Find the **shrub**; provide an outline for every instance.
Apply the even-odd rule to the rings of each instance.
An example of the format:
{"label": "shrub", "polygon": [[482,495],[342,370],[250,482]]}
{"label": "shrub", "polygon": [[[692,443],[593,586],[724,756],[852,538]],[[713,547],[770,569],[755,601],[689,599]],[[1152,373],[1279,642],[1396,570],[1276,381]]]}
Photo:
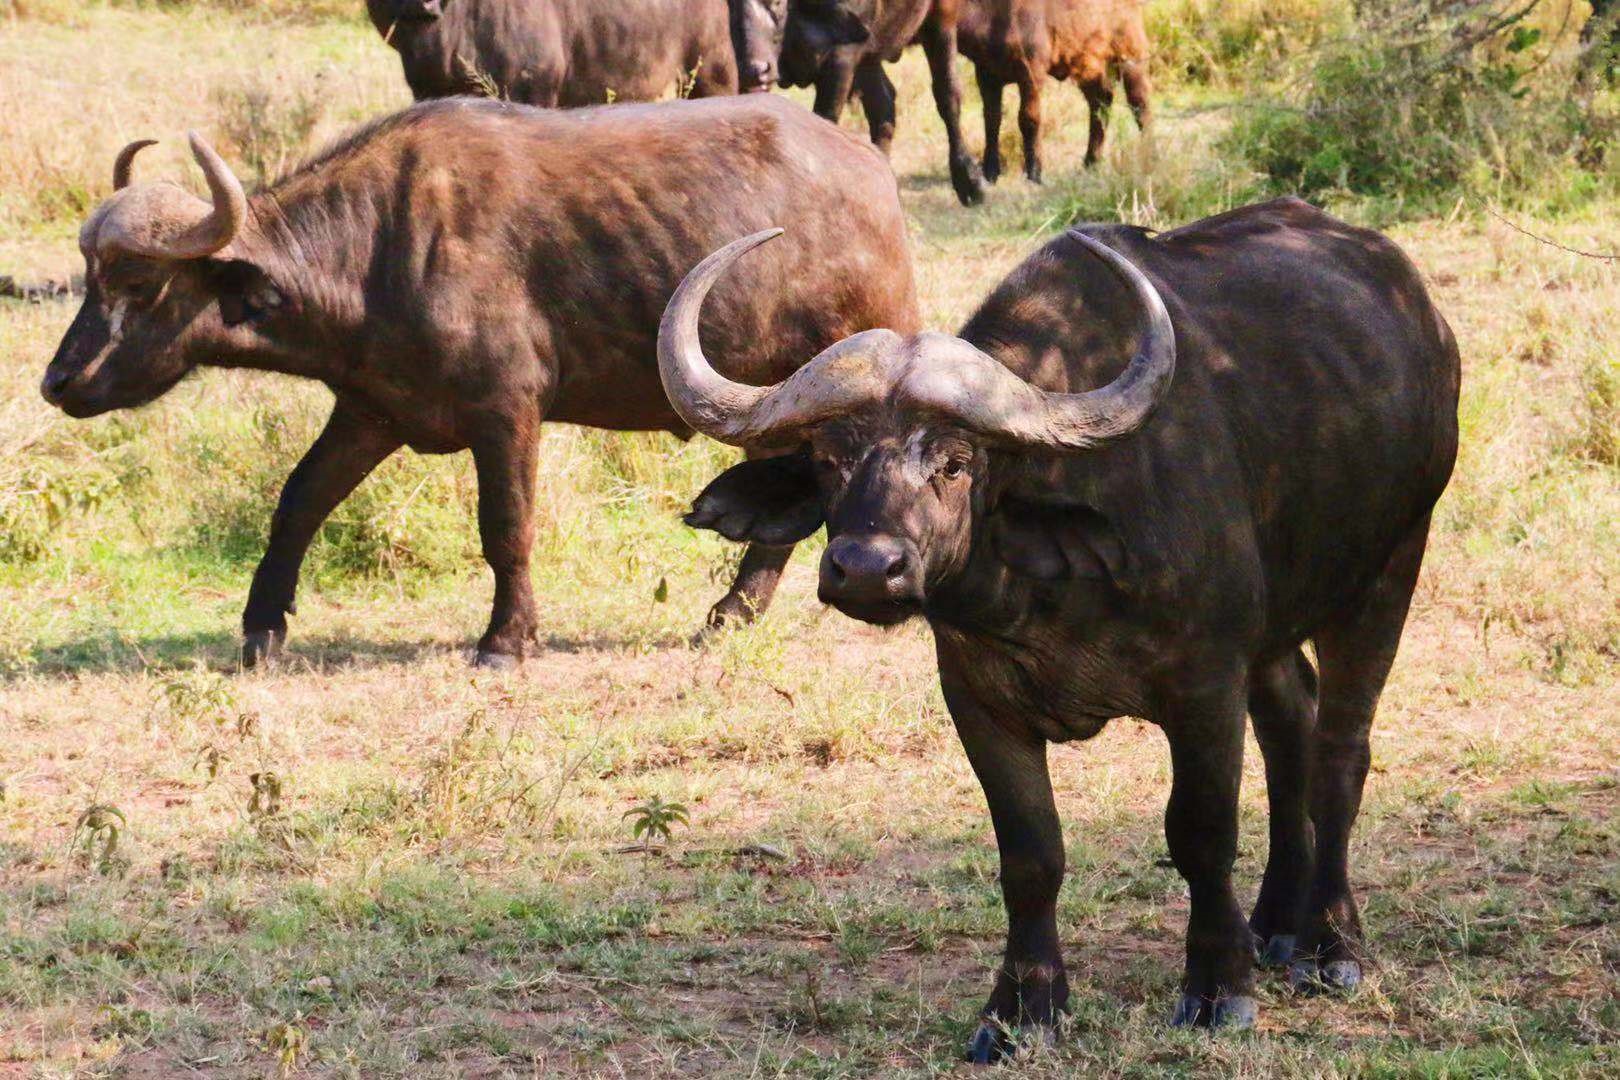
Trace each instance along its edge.
{"label": "shrub", "polygon": [[1445,210],[1463,195],[1512,198],[1530,194],[1553,195],[1592,186],[1576,156],[1591,134],[1588,116],[1569,96],[1569,72],[1555,65],[1542,30],[1528,20],[1538,5],[1534,1],[1472,0],[1446,5],[1413,5],[1397,0],[1360,0],[1356,7],[1357,32],[1352,42],[1319,53],[1294,101],[1261,108],[1238,119],[1223,147],[1269,177],[1276,188],[1319,199],[1349,194],[1388,200],[1398,213]]}
{"label": "shrub", "polygon": [[1344,34],[1350,23],[1350,0],[1166,0],[1148,5],[1147,19],[1157,76],[1169,81],[1233,87],[1254,77],[1274,77],[1279,63],[1313,50]]}

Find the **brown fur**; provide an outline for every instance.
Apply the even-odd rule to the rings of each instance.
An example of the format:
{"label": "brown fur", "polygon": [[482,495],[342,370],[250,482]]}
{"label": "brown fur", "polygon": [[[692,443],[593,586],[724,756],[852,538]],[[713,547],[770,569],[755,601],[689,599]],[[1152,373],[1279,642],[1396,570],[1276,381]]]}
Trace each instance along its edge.
{"label": "brown fur", "polygon": [[[664,305],[684,274],[713,248],[750,231],[781,224],[788,235],[751,264],[752,275],[716,289],[701,328],[708,353],[732,379],[774,384],[833,341],[873,326],[915,328],[917,317],[905,224],[893,175],[876,149],[786,100],[765,96],[557,111],[468,99],[426,103],[372,124],[251,199],[247,224],[225,250],[207,259],[176,261],[103,253],[87,243],[87,295],[44,379],[43,394],[74,416],[150,402],[200,364],[259,368],[318,378],[337,395],[330,424],[287,482],[244,615],[250,661],[283,637],[304,551],[322,521],[371,469],[403,444],[422,452],[472,451],[478,470],[481,535],[497,581],[494,613],[479,650],[486,659],[520,655],[538,623],[528,573],[537,436],[543,419],[615,429],[687,432],[664,396],[656,365],[656,334]],[[715,618],[746,618],[766,606],[790,547],[753,548]]]}
{"label": "brown fur", "polygon": [[673,90],[697,97],[734,94],[738,76],[730,42],[727,0],[366,0],[371,20],[401,57],[407,80],[417,100],[460,94],[488,94],[539,106],[581,106],[616,101],[651,101]]}
{"label": "brown fur", "polygon": [[1041,96],[1046,75],[1058,80],[1074,79],[1085,96],[1091,111],[1086,165],[1093,164],[1101,152],[1116,79],[1121,81],[1139,125],[1146,126],[1150,119],[1148,62],[1149,46],[1140,0],[964,0],[957,30],[960,51],[974,62],[984,107],[986,136],[982,171],[992,183],[1002,171],[999,152],[1002,93],[1008,83],[1020,87],[1019,125],[1024,146],[1026,176],[1039,182],[1042,169],[1040,150]]}

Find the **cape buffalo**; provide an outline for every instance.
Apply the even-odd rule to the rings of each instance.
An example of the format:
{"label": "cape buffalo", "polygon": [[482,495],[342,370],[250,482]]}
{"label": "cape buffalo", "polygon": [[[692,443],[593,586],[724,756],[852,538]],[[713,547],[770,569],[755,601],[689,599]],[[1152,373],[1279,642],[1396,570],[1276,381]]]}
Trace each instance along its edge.
{"label": "cape buffalo", "polygon": [[[820,568],[820,597],[853,617],[884,625],[922,614],[934,631],[943,695],[993,816],[1009,930],[1004,960],[969,1053],[982,1062],[1007,1052],[1009,1028],[1050,1029],[1069,996],[1054,913],[1065,853],[1047,768],[1046,743],[1092,737],[1114,716],[1144,717],[1164,730],[1174,771],[1165,827],[1171,856],[1190,887],[1191,911],[1177,1024],[1250,1025],[1256,944],[1300,986],[1346,988],[1359,982],[1364,943],[1345,858],[1369,763],[1368,729],[1401,634],[1435,506],[1456,457],[1459,362],[1455,341],[1412,265],[1388,239],[1288,199],[1241,209],[1157,236],[1133,227],[1085,226],[1050,242],[1010,274],[956,336],[868,331],[837,343],[777,386],[739,385],[713,369],[698,342],[702,298],[730,264],[775,232],[735,241],[698,266],[671,299],[659,338],[659,368],[675,408],[697,429],[725,442],[794,451],[727,471],[701,492],[687,521],[735,539],[803,537],[824,522],[830,539]],[[1232,886],[1245,711],[1252,717],[1267,767],[1271,845],[1257,904],[1246,920]],[[1320,678],[1301,646],[1314,642]]]}
{"label": "cape buffalo", "polygon": [[774,80],[789,86],[815,86],[815,112],[836,122],[854,91],[860,94],[873,142],[888,152],[895,128],[895,89],[882,68],[885,61],[893,63],[908,44],[921,43],[928,58],[935,102],[946,129],[950,172],[954,190],[964,205],[981,203],[985,189],[977,164],[967,150],[960,131],[961,82],[955,67],[959,0],[730,0],[732,37],[745,91],[768,89]]}
{"label": "cape buffalo", "polygon": [[727,0],[366,0],[371,21],[400,56],[407,81],[416,100],[460,94],[483,94],[541,106],[581,106],[616,101],[651,101],[673,89],[697,97],[735,94],[738,76],[729,38]]}
{"label": "cape buffalo", "polygon": [[[43,378],[42,394],[70,415],[83,418],[152,401],[200,364],[273,370],[321,380],[337,398],[328,424],[286,483],[243,615],[246,664],[274,651],[284,638],[302,557],[322,521],[376,465],[403,445],[431,454],[471,449],[477,470],[480,536],[496,581],[493,615],[477,654],[487,664],[521,656],[538,623],[528,570],[539,428],[544,419],[613,429],[689,431],[662,394],[654,358],[659,316],[682,275],[725,237],[784,217],[794,222],[796,240],[720,297],[707,323],[722,369],[754,382],[780,379],[819,348],[868,326],[917,324],[905,225],[894,178],[877,150],[784,99],[735,97],[558,112],[467,97],[426,103],[371,124],[251,198],[204,140],[192,135],[192,148],[212,191],[212,204],[169,182],[129,184],[136,142],[118,156],[114,193],[93,212],[79,234],[86,265],[86,297]],[[734,586],[711,613],[711,622],[747,618],[767,604],[791,548],[768,540],[749,548]]]}
{"label": "cape buffalo", "polygon": [[1090,124],[1085,164],[1094,164],[1101,153],[1116,78],[1121,81],[1139,127],[1145,128],[1149,120],[1148,42],[1140,0],[964,0],[958,30],[960,49],[974,63],[984,111],[985,135],[983,170],[987,182],[994,183],[1001,173],[1000,136],[1003,91],[1008,82],[1018,86],[1020,98],[1019,123],[1027,178],[1039,183],[1042,171],[1040,141],[1042,118],[1041,98],[1046,78],[1075,80],[1089,104]]}

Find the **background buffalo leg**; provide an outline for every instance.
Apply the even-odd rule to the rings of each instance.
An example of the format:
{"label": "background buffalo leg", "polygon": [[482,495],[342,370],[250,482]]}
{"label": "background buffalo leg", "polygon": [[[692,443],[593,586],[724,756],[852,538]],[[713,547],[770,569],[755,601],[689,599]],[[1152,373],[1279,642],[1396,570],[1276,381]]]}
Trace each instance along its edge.
{"label": "background buffalo leg", "polygon": [[478,646],[476,662],[479,666],[506,666],[522,656],[538,628],[529,565],[534,534],[533,503],[539,429],[539,416],[491,416],[484,425],[486,431],[472,447],[478,479],[478,516],[483,553],[495,576],[495,593],[490,623]]}
{"label": "background buffalo leg", "polygon": [[982,171],[985,182],[995,184],[1001,173],[1000,144],[1004,83],[982,66],[977,69],[976,77],[982,103],[985,135],[985,141],[982,159]]}
{"label": "background buffalo leg", "polygon": [[961,84],[955,65],[957,45],[955,24],[945,25],[932,15],[924,24],[919,35],[930,67],[933,94],[937,108],[946,129],[950,171],[953,187],[963,205],[976,205],[984,200],[984,181],[977,164],[968,153],[961,133],[960,118]]}
{"label": "background buffalo leg", "polygon": [[855,72],[855,85],[860,95],[863,109],[866,114],[872,143],[887,155],[891,150],[896,124],[896,90],[883,68],[881,60],[871,57],[859,65]]}
{"label": "background buffalo leg", "polygon": [[329,515],[377,465],[401,446],[401,441],[385,428],[358,416],[339,399],[324,428],[288,478],[272,517],[269,542],[253,578],[243,616],[243,665],[250,668],[275,656],[287,634],[286,616],[293,608],[300,567],[314,535]]}

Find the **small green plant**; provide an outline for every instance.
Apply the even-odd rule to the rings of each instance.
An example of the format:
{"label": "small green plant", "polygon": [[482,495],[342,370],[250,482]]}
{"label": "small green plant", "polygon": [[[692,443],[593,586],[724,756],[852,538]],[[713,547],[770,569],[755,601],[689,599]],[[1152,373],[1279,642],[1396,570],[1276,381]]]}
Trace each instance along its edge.
{"label": "small green plant", "polygon": [[271,1026],[265,1034],[265,1046],[275,1057],[279,1075],[286,1078],[296,1072],[302,1060],[307,1056],[309,1049],[309,1034],[304,1026],[302,1013],[296,1013],[292,1019]]}
{"label": "small green plant", "polygon": [[644,802],[626,811],[621,817],[632,820],[632,836],[650,843],[660,841],[667,842],[672,838],[672,827],[676,825],[689,825],[688,807],[678,802],[666,802],[654,794]]}
{"label": "small green plant", "polygon": [[116,807],[106,804],[93,804],[81,813],[75,824],[74,842],[82,862],[104,875],[110,875],[121,871],[127,864],[119,855],[119,846],[122,833],[127,826],[125,815]]}

